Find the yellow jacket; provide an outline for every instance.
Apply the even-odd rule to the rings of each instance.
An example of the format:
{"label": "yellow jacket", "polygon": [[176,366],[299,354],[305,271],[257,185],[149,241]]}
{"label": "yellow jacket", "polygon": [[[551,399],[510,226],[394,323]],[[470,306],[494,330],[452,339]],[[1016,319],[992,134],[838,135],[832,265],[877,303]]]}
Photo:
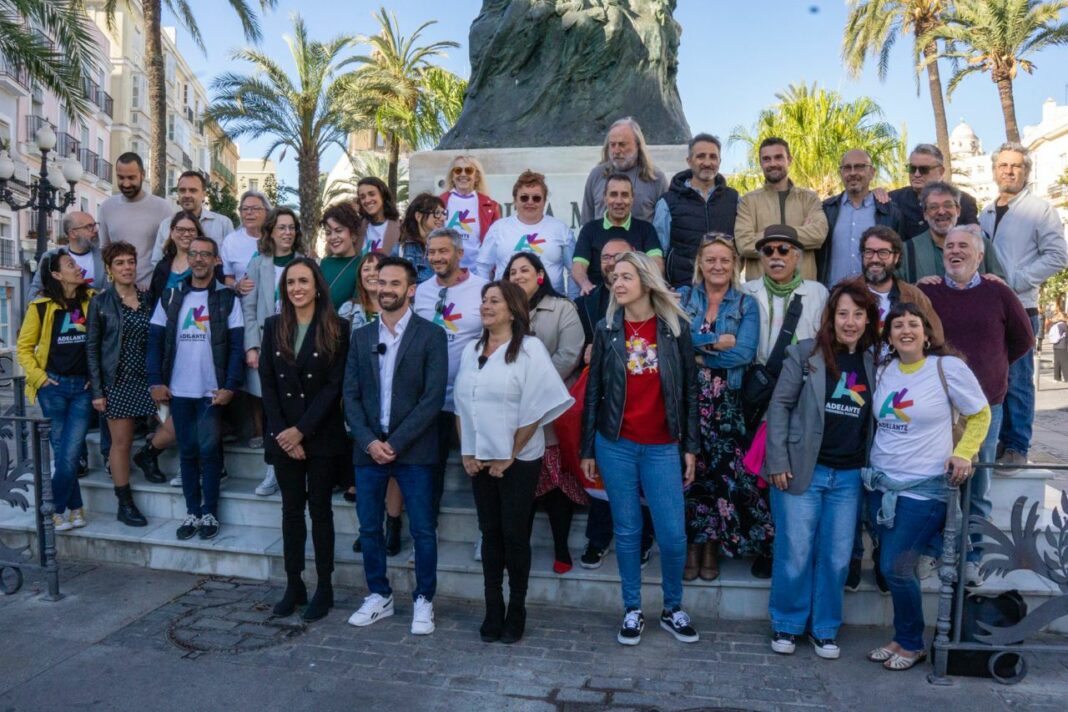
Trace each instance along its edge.
{"label": "yellow jacket", "polygon": [[[779,192],[765,186],[741,196],[735,227],[735,242],[744,264],[743,281],[759,278],[762,274],[756,244],[768,226],[783,223],[783,216],[780,211]],[[797,187],[791,182],[785,205],[785,223],[795,228],[804,249],[801,265],[802,279],[817,280],[815,252],[824,242],[828,233],[828,225],[820,199],[814,191]]]}
{"label": "yellow jacket", "polygon": [[[46,370],[50,348],[55,313],[63,307],[49,297],[38,297],[29,303],[17,340],[17,359],[26,376],[25,393],[29,402],[34,404],[37,392],[44,384],[48,377]],[[83,315],[88,313],[89,302],[95,293],[91,288],[81,305]]]}

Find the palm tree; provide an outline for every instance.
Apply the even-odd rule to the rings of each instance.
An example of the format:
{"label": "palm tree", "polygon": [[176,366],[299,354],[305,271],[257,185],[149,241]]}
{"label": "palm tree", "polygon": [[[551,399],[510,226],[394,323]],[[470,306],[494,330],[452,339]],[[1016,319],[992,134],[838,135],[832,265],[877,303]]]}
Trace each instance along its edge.
{"label": "palm tree", "polygon": [[[322,205],[329,205],[342,200],[353,200],[357,193],[359,180],[365,177],[372,176],[387,180],[389,169],[389,161],[388,157],[373,153],[365,153],[355,157],[348,155],[351,166],[351,173],[349,177],[336,179],[323,186]],[[398,186],[394,194],[395,201],[398,205],[408,202],[408,177],[406,168],[401,164],[398,168]]]}
{"label": "palm tree", "polygon": [[374,15],[381,28],[378,34],[360,39],[371,47],[371,54],[352,58],[347,62],[361,64],[348,78],[347,100],[352,115],[368,117],[378,132],[385,137],[389,159],[387,185],[396,194],[400,148],[402,143],[414,148],[433,145],[457,119],[461,109],[466,82],[453,74],[432,64],[429,60],[444,55],[446,49],[460,46],[454,41],[440,41],[424,46],[417,45],[424,30],[437,22],[433,21],[424,22],[408,38],[402,35],[395,15],[382,8]]}
{"label": "palm tree", "polygon": [[736,126],[730,137],[730,143],[741,141],[748,146],[750,169],[737,177],[735,183],[744,186],[750,186],[754,176],[759,176],[759,145],[766,137],[779,136],[789,143],[793,159],[790,171],[791,179],[797,184],[814,190],[824,197],[840,192],[839,160],[845,152],[854,148],[867,151],[877,172],[882,179],[887,179],[897,158],[901,142],[894,128],[883,120],[881,108],[866,96],[848,102],[837,92],[813,86],[791,85],[777,95],[778,103],[762,111],[751,131]]}
{"label": "palm tree", "polygon": [[214,101],[204,114],[207,119],[219,122],[231,138],[269,136],[273,140],[264,155],[265,160],[280,149],[283,157],[291,149],[297,158],[301,230],[310,238],[318,228],[321,211],[320,162],[323,152],[333,144],[345,150],[344,140],[352,124],[339,99],[341,94],[340,55],[356,41],[352,36],[339,36],[325,43],[309,39],[305,24],[298,13],[292,17],[294,29],[293,37],[285,37],[296,68],[297,78],[295,83],[274,59],[261,52],[248,48],[233,52],[233,58],[251,63],[256,71],[250,75],[227,72],[217,77],[211,86],[216,93]]}
{"label": "palm tree", "polygon": [[[868,56],[878,55],[878,77],[885,82],[890,52],[900,34],[913,34],[913,48],[914,57],[924,57],[922,66],[926,68],[929,90],[934,116],[937,143],[944,157],[946,175],[951,175],[951,157],[945,106],[938,64],[939,48],[936,39],[924,39],[935,29],[940,27],[951,0],[848,0],[850,8],[843,35],[842,54],[846,67],[854,77],[859,76]],[[917,94],[919,91],[919,61],[917,71]]]}
{"label": "palm tree", "polygon": [[[195,17],[187,0],[121,0],[128,6],[137,3],[145,21],[145,58],[150,126],[149,156],[150,170],[149,177],[154,194],[163,197],[166,189],[166,122],[167,114],[164,58],[162,51],[162,39],[161,18],[164,4],[188,32],[200,50],[206,52],[204,41]],[[259,42],[261,34],[257,15],[246,0],[227,0],[227,4],[234,10],[240,20],[245,38],[251,42]],[[109,30],[113,25],[119,0],[105,0],[104,9]],[[277,0],[258,0],[262,11],[275,8]]]}
{"label": "palm tree", "polygon": [[29,80],[42,86],[56,96],[68,113],[79,116],[89,113],[88,101],[83,88],[83,78],[103,60],[91,33],[92,24],[81,3],[74,0],[0,0],[0,63],[7,63],[17,72],[24,72]]}
{"label": "palm tree", "polygon": [[1068,0],[957,0],[954,10],[945,17],[945,25],[931,30],[924,36],[933,42],[939,40],[946,42],[945,57],[965,60],[965,65],[956,71],[947,86],[949,96],[965,77],[976,72],[989,72],[998,90],[1008,141],[1020,142],[1020,134],[1015,112],[1013,82],[1020,70],[1031,74],[1036,67],[1028,57],[1047,47],[1068,44],[1068,22],[1058,22],[1061,11],[1068,7]]}

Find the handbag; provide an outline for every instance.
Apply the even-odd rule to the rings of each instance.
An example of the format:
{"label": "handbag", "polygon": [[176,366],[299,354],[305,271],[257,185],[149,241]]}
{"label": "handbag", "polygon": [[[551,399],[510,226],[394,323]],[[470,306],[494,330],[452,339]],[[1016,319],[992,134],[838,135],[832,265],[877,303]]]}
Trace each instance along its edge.
{"label": "handbag", "polygon": [[743,377],[741,392],[742,409],[747,433],[754,433],[767,409],[783,364],[786,348],[791,343],[803,310],[802,295],[795,294],[792,299],[785,315],[782,326],[774,346],[765,364],[755,363],[748,367]]}

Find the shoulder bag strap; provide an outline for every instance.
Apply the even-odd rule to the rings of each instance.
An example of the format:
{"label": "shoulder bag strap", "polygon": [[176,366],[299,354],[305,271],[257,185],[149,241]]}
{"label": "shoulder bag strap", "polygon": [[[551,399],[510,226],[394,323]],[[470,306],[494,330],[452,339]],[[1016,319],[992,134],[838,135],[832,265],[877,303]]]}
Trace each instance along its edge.
{"label": "shoulder bag strap", "polygon": [[803,310],[802,295],[795,293],[784,317],[782,326],[774,346],[765,366],[776,378],[781,370],[786,348],[791,343]]}

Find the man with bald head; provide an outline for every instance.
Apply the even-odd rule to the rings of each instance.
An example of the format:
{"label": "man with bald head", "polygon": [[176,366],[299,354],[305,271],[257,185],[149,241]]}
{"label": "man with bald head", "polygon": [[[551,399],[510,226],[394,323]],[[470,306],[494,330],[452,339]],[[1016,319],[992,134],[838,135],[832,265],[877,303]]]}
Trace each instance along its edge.
{"label": "man with bald head", "polygon": [[[89,214],[78,210],[64,215],[62,222],[62,228],[67,241],[65,248],[78,266],[82,269],[83,277],[89,286],[100,291],[106,284],[105,269],[100,250],[95,244],[98,234],[97,221]],[[35,272],[30,288],[29,297],[37,296],[42,284],[42,268]],[[51,257],[55,249],[43,253],[41,265]]]}
{"label": "man with bald head", "polygon": [[845,191],[822,202],[822,208],[828,223],[827,238],[816,254],[818,280],[829,288],[844,278],[862,273],[860,257],[861,238],[866,230],[875,225],[883,225],[897,232],[901,230],[902,214],[892,202],[880,202],[875,199],[870,187],[875,175],[875,169],[869,154],[860,148],[845,152],[840,161],[839,171]]}

